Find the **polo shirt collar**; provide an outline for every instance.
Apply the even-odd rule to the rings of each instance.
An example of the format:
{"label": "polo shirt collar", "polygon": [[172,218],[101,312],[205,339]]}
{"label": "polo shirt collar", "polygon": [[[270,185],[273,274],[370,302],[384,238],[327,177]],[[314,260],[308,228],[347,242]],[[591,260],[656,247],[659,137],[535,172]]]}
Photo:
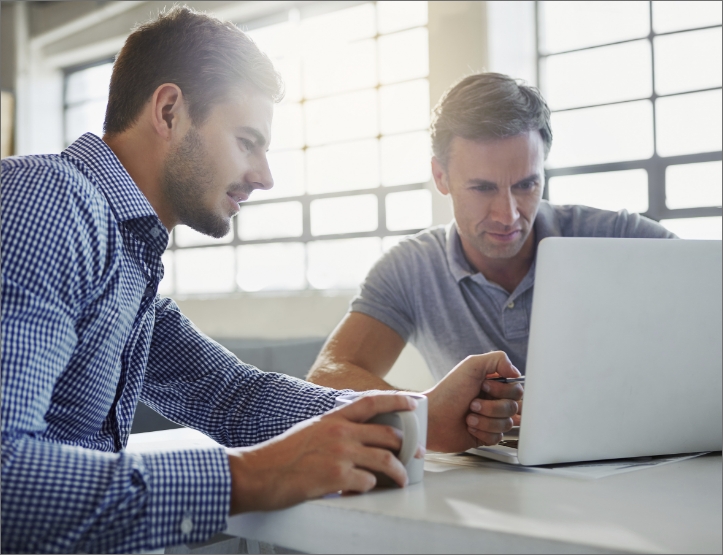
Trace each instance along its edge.
{"label": "polo shirt collar", "polygon": [[[446,240],[446,255],[449,268],[453,276],[458,283],[465,278],[479,275],[480,280],[491,285],[484,276],[471,266],[464,255],[458,230],[454,219],[446,228],[445,236]],[[547,237],[556,237],[562,235],[560,225],[553,208],[548,201],[544,200],[540,203],[534,225],[536,245],[543,239]],[[526,284],[527,278],[534,274],[535,261],[534,260],[530,271],[521,285]]]}
{"label": "polo shirt collar", "polygon": [[119,222],[123,222],[139,218],[150,217],[158,218],[152,206],[137,186],[109,146],[99,137],[91,133],[85,133],[66,149],[61,155],[80,163],[87,177],[91,179],[105,197],[111,209]]}

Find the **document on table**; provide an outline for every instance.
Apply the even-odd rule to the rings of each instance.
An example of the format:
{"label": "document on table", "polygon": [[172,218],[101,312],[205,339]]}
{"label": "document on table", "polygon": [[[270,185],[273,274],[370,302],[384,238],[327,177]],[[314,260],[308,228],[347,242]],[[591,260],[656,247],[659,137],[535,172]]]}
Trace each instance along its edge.
{"label": "document on table", "polygon": [[433,464],[425,465],[425,469],[434,472],[443,471],[434,463],[442,463],[460,466],[485,467],[520,472],[527,472],[547,474],[565,477],[572,477],[586,479],[596,479],[632,471],[659,466],[694,458],[708,453],[706,452],[698,453],[608,460],[558,464],[529,467],[504,463],[466,453],[455,454],[427,453],[425,461]]}

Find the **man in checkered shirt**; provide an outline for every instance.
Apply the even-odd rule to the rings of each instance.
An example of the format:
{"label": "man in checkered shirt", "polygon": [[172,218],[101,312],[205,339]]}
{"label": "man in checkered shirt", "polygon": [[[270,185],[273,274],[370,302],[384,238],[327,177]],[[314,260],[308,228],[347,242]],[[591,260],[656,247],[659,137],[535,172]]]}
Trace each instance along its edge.
{"label": "man in checkered shirt", "polygon": [[[391,452],[400,448],[400,439],[390,427],[362,424],[377,413],[411,409],[414,401],[402,395],[369,395],[338,410],[331,410],[341,392],[248,366],[198,331],[172,301],[155,294],[163,273],[161,259],[172,228],[180,223],[217,238],[226,234],[239,205],[257,188],[268,189],[273,183],[266,159],[274,102],[280,98],[280,80],[267,57],[237,28],[184,8],[175,8],[133,31],[114,63],[103,139],[86,133],[61,154],[12,158],[2,160],[2,552],[129,552],[200,541],[223,529],[228,515],[244,511],[278,509],[335,491],[366,491],[375,486],[374,471],[386,474],[402,487],[407,479],[404,468]],[[507,377],[520,375],[502,352],[468,358],[429,392],[429,448],[454,453],[496,439],[510,428],[522,390],[518,385],[489,384],[484,376],[495,372]],[[124,452],[138,399],[175,421],[200,430],[228,448],[190,449],[140,455]],[[498,399],[486,400],[487,416],[478,414],[477,429],[464,423],[471,403],[491,385]]]}

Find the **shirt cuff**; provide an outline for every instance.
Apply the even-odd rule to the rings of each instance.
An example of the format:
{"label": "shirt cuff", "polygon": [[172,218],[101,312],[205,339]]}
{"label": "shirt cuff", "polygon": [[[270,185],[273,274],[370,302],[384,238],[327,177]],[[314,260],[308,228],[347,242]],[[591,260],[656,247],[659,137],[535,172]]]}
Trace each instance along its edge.
{"label": "shirt cuff", "polygon": [[145,465],[150,470],[149,499],[148,507],[149,517],[148,544],[170,546],[204,541],[212,535],[225,529],[230,507],[231,479],[227,455],[224,448],[184,450],[143,455]]}

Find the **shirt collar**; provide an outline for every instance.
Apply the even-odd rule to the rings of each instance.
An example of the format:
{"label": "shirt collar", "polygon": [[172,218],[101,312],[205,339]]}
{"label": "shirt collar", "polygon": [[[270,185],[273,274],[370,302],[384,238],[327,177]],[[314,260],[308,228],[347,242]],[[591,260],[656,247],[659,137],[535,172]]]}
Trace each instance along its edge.
{"label": "shirt collar", "polygon": [[[446,253],[448,265],[453,276],[457,282],[467,277],[478,275],[481,281],[488,283],[484,276],[471,266],[464,255],[458,230],[454,219],[446,228]],[[547,237],[556,237],[562,235],[559,222],[553,208],[548,201],[542,200],[539,206],[534,225],[536,248],[540,241]],[[534,275],[535,260],[528,274]]]}
{"label": "shirt collar", "polygon": [[118,159],[115,154],[101,138],[91,133],[85,133],[66,149],[62,155],[72,159],[76,164],[84,167],[86,175],[91,178],[107,200],[118,221],[123,222],[134,219],[152,216],[157,218],[155,211]]}
{"label": "shirt collar", "polygon": [[163,253],[167,246],[169,238],[168,232],[144,194],[142,193],[114,153],[102,139],[91,133],[85,133],[66,149],[61,155],[70,159],[98,188],[104,196],[119,223],[124,224],[137,238],[150,245],[159,256]]}

